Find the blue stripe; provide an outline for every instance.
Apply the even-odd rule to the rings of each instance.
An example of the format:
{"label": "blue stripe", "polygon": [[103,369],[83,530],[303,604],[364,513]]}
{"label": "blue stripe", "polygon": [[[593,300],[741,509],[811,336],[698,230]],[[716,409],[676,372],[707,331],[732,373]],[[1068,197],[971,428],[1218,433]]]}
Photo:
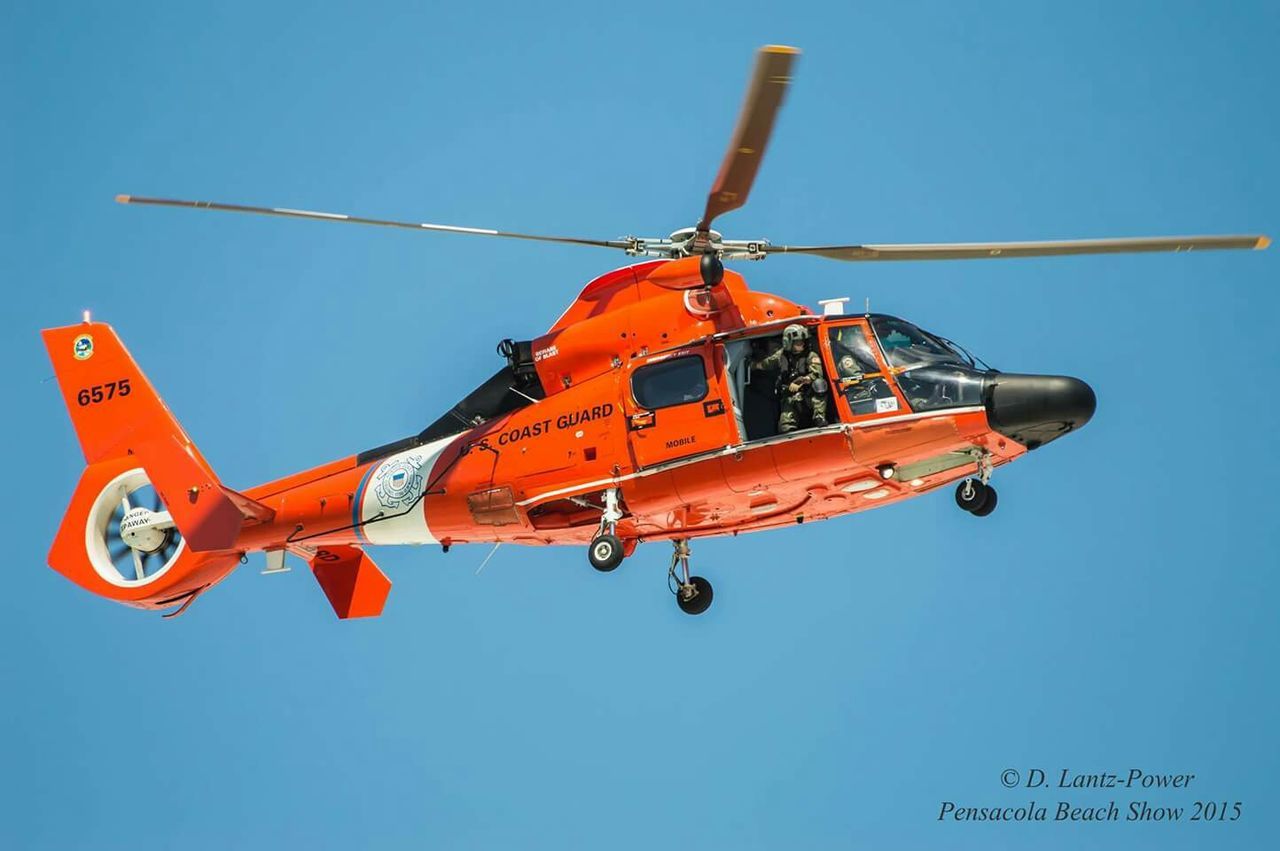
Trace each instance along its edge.
{"label": "blue stripe", "polygon": [[360,526],[362,505],[368,481],[375,469],[379,466],[378,461],[370,464],[369,468],[363,476],[357,489],[353,503],[353,527],[358,541],[362,543],[368,543],[368,540],[363,533]]}

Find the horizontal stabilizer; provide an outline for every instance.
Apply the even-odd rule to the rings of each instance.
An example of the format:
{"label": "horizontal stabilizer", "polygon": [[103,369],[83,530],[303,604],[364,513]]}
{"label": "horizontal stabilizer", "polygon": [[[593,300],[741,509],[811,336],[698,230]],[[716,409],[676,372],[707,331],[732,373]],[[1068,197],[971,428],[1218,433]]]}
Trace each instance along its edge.
{"label": "horizontal stabilizer", "polygon": [[309,562],[315,576],[338,617],[342,619],[380,616],[392,583],[381,571],[368,554],[358,547],[341,545],[319,547]]}
{"label": "horizontal stabilizer", "polygon": [[268,523],[275,517],[275,510],[256,501],[251,498],[229,488],[221,486],[222,493],[237,507],[245,520],[251,524],[259,524]]}

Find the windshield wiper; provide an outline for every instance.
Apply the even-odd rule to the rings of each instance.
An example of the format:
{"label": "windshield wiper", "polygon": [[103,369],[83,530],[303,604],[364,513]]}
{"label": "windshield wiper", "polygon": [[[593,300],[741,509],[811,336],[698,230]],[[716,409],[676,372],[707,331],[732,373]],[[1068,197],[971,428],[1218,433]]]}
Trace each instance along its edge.
{"label": "windshield wiper", "polygon": [[964,347],[946,338],[938,337],[938,339],[954,352],[964,358],[970,366],[976,369],[980,366],[987,371],[996,372],[990,365],[975,356],[968,350]]}

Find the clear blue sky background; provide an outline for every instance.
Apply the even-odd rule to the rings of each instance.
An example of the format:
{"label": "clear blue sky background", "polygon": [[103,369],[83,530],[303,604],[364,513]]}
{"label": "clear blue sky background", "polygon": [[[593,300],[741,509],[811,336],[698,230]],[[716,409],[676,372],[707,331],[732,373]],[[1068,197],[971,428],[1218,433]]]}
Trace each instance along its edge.
{"label": "clear blue sky background", "polygon": [[[615,575],[595,575],[580,550],[502,548],[477,578],[484,548],[376,550],[396,586],[382,619],[340,624],[305,569],[265,578],[256,559],[174,623],[95,599],[47,569],[43,558],[82,464],[37,329],[75,321],[85,306],[114,325],[227,484],[243,487],[414,432],[497,368],[496,340],[542,333],[586,280],[626,260],[606,252],[113,205],[116,192],[282,205],[601,238],[665,232],[694,222],[727,140],[756,46],[780,41],[806,50],[750,206],[720,222],[727,234],[785,241],[938,241],[1280,230],[1279,17],[1275,3],[733,4],[474,4],[60,3],[7,4],[0,36],[0,267],[3,320],[6,578],[0,600],[0,846],[11,848],[608,848],[1263,847],[1276,840],[1276,448],[1278,252],[871,266],[788,257],[742,268],[754,285],[806,303],[844,294],[963,342],[1001,369],[1080,375],[1098,390],[1099,412],[1087,429],[999,472],[1000,510],[983,521],[957,511],[948,492],[855,517],[737,540],[695,542],[695,565],[716,584],[716,606],[701,619],[680,615],[665,588],[666,545],[646,545]],[[999,805],[1041,800],[1242,801],[1236,824],[1062,826],[938,823],[939,802]],[[1195,772],[1192,791],[1139,794],[1006,791],[998,781],[1004,768]]]}

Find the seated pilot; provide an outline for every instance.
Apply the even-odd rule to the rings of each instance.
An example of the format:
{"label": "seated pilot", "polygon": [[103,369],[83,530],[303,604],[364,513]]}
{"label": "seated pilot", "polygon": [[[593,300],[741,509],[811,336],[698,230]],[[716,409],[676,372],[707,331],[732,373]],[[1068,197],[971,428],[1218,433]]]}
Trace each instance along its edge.
{"label": "seated pilot", "polygon": [[843,347],[833,347],[836,359],[837,372],[843,387],[861,381],[864,374],[853,354]]}

